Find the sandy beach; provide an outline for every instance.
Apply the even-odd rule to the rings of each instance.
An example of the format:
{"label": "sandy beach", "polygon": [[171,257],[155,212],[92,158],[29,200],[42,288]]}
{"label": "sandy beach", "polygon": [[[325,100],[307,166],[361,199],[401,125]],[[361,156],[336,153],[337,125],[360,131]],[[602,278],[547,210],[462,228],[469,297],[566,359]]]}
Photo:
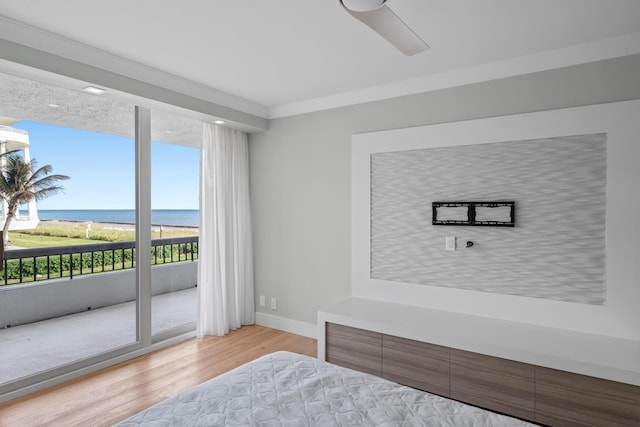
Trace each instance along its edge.
{"label": "sandy beach", "polygon": [[[73,221],[51,220],[41,220],[40,223],[64,226],[77,228],[86,230],[88,225],[90,229],[118,230],[121,231],[135,231],[135,225],[127,223],[113,223],[105,222],[83,221]],[[166,225],[156,225],[152,224],[152,232],[159,232],[161,227],[163,231],[180,231],[197,234],[199,227]]]}

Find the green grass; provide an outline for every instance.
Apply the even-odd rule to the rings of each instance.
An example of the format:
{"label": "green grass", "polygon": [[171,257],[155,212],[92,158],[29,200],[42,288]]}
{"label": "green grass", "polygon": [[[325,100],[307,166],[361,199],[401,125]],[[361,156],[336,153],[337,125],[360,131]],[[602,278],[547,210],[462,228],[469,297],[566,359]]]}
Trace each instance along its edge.
{"label": "green grass", "polygon": [[82,238],[77,238],[57,236],[37,235],[28,234],[21,232],[9,232],[9,241],[15,246],[25,248],[47,247],[56,246],[69,246],[71,245],[97,243],[95,240],[89,240]]}
{"label": "green grass", "polygon": [[[128,241],[135,240],[135,232],[126,230],[104,229],[96,227],[89,230],[89,239],[86,239],[86,226],[83,224],[76,225],[41,223],[34,229],[9,232],[9,240],[14,246],[26,248],[57,246],[62,246],[103,242]],[[198,235],[198,229],[172,229],[168,228],[163,231],[162,236],[164,238]],[[160,238],[160,232],[152,232],[152,239]]]}

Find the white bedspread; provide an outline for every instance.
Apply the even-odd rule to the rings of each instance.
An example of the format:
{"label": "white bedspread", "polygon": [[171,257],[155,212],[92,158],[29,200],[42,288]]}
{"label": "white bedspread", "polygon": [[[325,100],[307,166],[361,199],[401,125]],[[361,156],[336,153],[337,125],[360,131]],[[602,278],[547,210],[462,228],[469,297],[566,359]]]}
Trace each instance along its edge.
{"label": "white bedspread", "polygon": [[334,365],[309,357],[287,352],[277,352],[265,356],[166,400],[118,424],[120,426],[321,426],[434,426],[440,427],[489,426],[530,426],[531,424],[397,384],[377,377]]}

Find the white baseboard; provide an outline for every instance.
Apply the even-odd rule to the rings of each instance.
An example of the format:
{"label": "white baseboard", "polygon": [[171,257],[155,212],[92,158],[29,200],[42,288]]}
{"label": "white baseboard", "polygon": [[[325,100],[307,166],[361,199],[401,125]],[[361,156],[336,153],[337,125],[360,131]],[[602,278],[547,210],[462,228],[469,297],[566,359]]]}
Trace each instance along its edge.
{"label": "white baseboard", "polygon": [[316,324],[304,322],[260,312],[255,312],[255,320],[257,325],[263,326],[288,332],[304,336],[315,339],[317,339],[317,326]]}

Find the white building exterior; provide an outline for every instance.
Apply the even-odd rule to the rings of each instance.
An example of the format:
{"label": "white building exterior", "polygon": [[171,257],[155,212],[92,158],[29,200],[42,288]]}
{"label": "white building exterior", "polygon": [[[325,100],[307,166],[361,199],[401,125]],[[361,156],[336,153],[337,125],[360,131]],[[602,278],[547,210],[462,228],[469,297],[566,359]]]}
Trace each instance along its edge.
{"label": "white building exterior", "polygon": [[[7,126],[0,126],[0,153],[17,150],[22,150],[26,161],[30,162],[29,137],[28,132]],[[36,227],[39,222],[36,201],[32,200],[28,205],[28,212],[27,216],[21,215],[19,211],[16,216],[12,221],[10,225],[10,230],[17,230],[32,229]],[[6,214],[8,210],[8,205],[6,201],[2,199],[2,211],[0,214],[0,227],[3,227],[6,219]],[[0,161],[4,162],[4,158]]]}

